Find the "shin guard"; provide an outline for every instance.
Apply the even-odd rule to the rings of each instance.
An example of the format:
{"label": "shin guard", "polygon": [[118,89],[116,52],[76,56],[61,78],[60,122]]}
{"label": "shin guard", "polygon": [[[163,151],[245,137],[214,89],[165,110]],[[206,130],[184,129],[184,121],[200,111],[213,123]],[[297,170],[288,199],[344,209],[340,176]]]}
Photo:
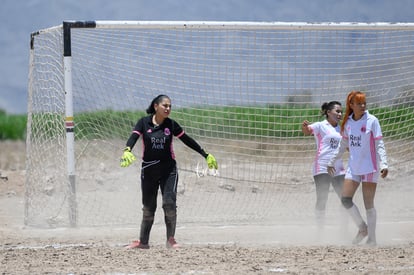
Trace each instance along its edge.
{"label": "shin guard", "polygon": [[170,237],[174,237],[175,235],[176,226],[177,214],[176,207],[173,205],[165,205],[163,206],[164,212],[164,216],[166,227],[166,233],[167,241]]}
{"label": "shin guard", "polygon": [[362,230],[366,229],[367,226],[365,222],[362,217],[358,208],[354,203],[351,208],[347,209],[348,212],[353,220],[360,230]]}
{"label": "shin guard", "polygon": [[150,233],[154,220],[154,212],[144,208],[143,211],[143,216],[141,224],[140,235],[140,240],[142,244],[148,244],[149,242]]}

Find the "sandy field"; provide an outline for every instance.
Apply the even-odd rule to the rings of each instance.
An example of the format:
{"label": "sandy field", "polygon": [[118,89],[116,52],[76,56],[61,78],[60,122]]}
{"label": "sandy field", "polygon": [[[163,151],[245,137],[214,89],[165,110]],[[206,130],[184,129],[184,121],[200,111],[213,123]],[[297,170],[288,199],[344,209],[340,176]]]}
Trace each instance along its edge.
{"label": "sandy field", "polygon": [[389,202],[387,206],[378,205],[378,214],[385,218],[379,220],[377,229],[378,245],[374,247],[349,244],[356,230],[350,220],[348,226],[328,223],[322,234],[315,225],[270,223],[220,224],[178,222],[176,239],[181,245],[180,249],[166,249],[164,241],[164,224],[159,220],[154,224],[149,250],[127,250],[123,247],[136,238],[139,230],[138,226],[104,228],[100,227],[74,228],[57,228],[41,229],[24,226],[25,158],[25,146],[23,142],[2,141],[0,148],[0,274],[214,274],[414,274],[414,214],[411,199],[414,195],[412,175],[407,174],[402,177],[391,176],[389,181],[378,192],[378,200]]}

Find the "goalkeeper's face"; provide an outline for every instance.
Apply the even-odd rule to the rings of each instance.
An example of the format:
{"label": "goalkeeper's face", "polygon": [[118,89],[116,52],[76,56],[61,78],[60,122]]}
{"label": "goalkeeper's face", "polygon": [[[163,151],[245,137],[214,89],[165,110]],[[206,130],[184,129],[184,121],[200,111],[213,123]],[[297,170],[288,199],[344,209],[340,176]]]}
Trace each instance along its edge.
{"label": "goalkeeper's face", "polygon": [[155,106],[156,114],[161,116],[165,118],[169,116],[171,111],[171,103],[170,99],[166,98],[163,98],[163,99],[160,103]]}

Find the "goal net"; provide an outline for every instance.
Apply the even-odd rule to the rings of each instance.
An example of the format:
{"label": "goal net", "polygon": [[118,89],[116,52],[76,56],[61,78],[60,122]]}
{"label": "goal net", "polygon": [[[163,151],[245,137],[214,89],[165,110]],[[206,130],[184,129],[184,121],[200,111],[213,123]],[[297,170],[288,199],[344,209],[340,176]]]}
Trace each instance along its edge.
{"label": "goal net", "polygon": [[[392,176],[408,174],[412,168],[414,155],[414,24],[377,24],[334,24],[223,22],[94,21],[90,22],[65,22],[61,25],[36,32],[31,35],[28,105],[27,148],[27,175],[25,205],[25,224],[42,227],[81,226],[114,226],[137,225],[141,220],[140,159],[142,151],[138,144],[132,150],[139,160],[126,169],[119,166],[122,151],[136,121],[143,116],[151,100],[159,94],[167,94],[172,100],[172,117],[207,151],[215,156],[219,164],[219,176],[208,176],[205,160],[177,139],[174,143],[179,171],[178,221],[215,224],[299,220],[313,215],[315,197],[311,166],[315,153],[315,138],[302,135],[301,122],[306,119],[312,122],[324,120],[318,111],[324,102],[337,100],[344,103],[349,90],[366,91],[369,111],[380,118]],[[329,203],[339,208],[339,200],[332,194]]]}

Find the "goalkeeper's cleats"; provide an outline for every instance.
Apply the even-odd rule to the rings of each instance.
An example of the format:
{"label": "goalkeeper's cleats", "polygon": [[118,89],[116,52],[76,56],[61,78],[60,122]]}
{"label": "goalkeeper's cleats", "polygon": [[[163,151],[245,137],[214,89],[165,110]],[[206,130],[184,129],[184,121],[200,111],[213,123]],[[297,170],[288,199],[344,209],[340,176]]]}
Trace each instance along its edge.
{"label": "goalkeeper's cleats", "polygon": [[216,160],[214,156],[212,154],[208,154],[206,158],[207,164],[209,169],[216,169],[216,170],[218,169],[218,165]]}
{"label": "goalkeeper's cleats", "polygon": [[130,244],[125,247],[125,248],[130,249],[148,249],[150,248],[148,244],[142,244],[139,240],[135,240],[137,241],[134,241]]}
{"label": "goalkeeper's cleats", "polygon": [[170,236],[172,237],[169,237],[166,243],[166,247],[170,249],[178,249],[180,247],[176,241],[174,237]]}
{"label": "goalkeeper's cleats", "polygon": [[121,167],[127,167],[133,163],[136,159],[136,157],[131,153],[131,149],[130,147],[126,147],[124,150],[120,163]]}

